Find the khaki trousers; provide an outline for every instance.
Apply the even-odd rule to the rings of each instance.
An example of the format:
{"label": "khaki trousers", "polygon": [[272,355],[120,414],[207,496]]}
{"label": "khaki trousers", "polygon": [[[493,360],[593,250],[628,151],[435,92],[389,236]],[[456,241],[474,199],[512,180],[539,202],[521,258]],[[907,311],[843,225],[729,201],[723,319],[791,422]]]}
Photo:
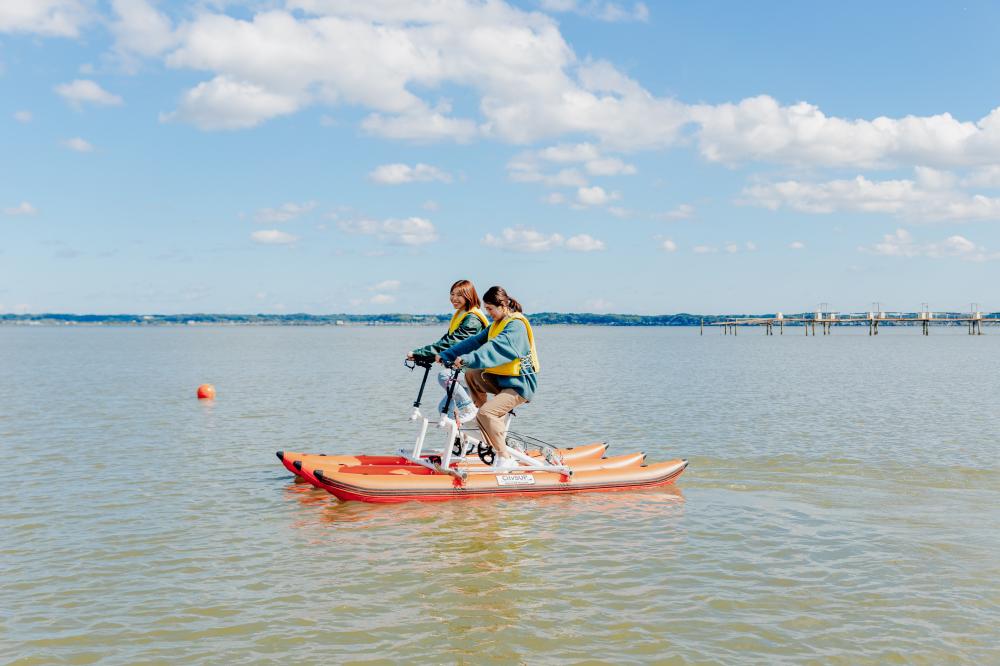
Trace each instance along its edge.
{"label": "khaki trousers", "polygon": [[[478,369],[468,369],[465,373],[470,395],[479,410],[476,418],[480,429],[485,439],[501,457],[507,457],[505,416],[518,406],[528,402],[513,389],[500,389],[493,376]],[[495,394],[492,399],[487,400],[487,393]]]}

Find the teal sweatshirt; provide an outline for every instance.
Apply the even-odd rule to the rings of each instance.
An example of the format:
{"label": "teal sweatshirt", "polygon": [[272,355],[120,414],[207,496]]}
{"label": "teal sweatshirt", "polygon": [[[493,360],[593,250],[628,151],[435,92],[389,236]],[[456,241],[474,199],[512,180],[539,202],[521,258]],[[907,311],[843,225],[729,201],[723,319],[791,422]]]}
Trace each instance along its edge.
{"label": "teal sweatshirt", "polygon": [[416,349],[411,352],[416,356],[433,356],[461,341],[476,335],[485,328],[477,316],[469,312],[453,333],[446,332],[439,340],[423,347]]}
{"label": "teal sweatshirt", "polygon": [[[479,333],[458,343],[439,353],[443,362],[449,366],[458,356],[462,358],[464,368],[483,369],[499,366],[517,358],[527,358],[531,351],[526,329],[522,321],[514,319],[507,324],[501,333],[492,340],[488,340],[489,329],[485,328]],[[522,369],[529,371],[519,376],[490,375],[501,388],[511,388],[528,401],[532,399],[537,387],[537,374],[533,371],[531,363],[522,363]]]}

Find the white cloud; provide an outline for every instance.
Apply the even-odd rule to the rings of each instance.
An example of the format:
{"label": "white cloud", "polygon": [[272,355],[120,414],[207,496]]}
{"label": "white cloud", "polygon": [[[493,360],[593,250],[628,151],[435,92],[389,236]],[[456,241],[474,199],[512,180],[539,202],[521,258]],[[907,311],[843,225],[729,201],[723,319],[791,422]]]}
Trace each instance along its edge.
{"label": "white cloud", "polygon": [[253,241],[264,244],[292,244],[299,240],[297,236],[278,230],[261,230],[250,233],[250,236]]}
{"label": "white cloud", "polygon": [[953,235],[939,242],[918,243],[906,229],[900,228],[893,233],[884,235],[882,241],[869,246],[858,247],[860,251],[882,256],[899,257],[927,257],[932,258],[953,257],[968,261],[980,262],[1000,259],[1000,252],[990,252],[961,235]]}
{"label": "white cloud", "polygon": [[687,204],[683,204],[670,211],[656,214],[652,217],[667,221],[690,219],[694,214],[695,210],[694,206]]}
{"label": "white cloud", "polygon": [[894,215],[914,221],[934,222],[943,221],[1000,220],[1000,199],[948,189],[953,180],[930,170],[918,170],[918,180],[898,180],[872,181],[860,175],[850,180],[837,180],[820,183],[793,181],[756,185],[744,189],[739,203],[758,205],[774,210],[785,207],[805,213],[824,214],[843,211]]}
{"label": "white cloud", "polygon": [[604,241],[596,239],[587,234],[580,234],[567,239],[565,243],[566,248],[572,251],[579,252],[585,252],[602,251],[606,249]]}
{"label": "white cloud", "polygon": [[384,280],[368,288],[372,291],[378,291],[382,292],[389,291],[397,291],[401,286],[401,282],[398,280]]}
{"label": "white cloud", "polygon": [[347,233],[376,236],[381,241],[399,245],[418,246],[436,241],[438,237],[435,227],[429,220],[417,217],[411,217],[404,219],[389,219],[382,221],[364,219],[358,220],[347,220],[338,222],[338,227]]}
{"label": "white cloud", "polygon": [[800,250],[805,248],[805,244],[800,241],[794,241],[788,244],[788,248],[796,250]]}
{"label": "white cloud", "polygon": [[757,250],[757,246],[754,242],[750,241],[745,242],[745,247],[747,251],[755,251]]}
{"label": "white cloud", "polygon": [[32,122],[33,117],[32,112],[25,110],[14,112],[13,116],[15,120],[19,122],[24,124]]}
{"label": "white cloud", "polygon": [[667,252],[675,252],[678,248],[677,244],[673,240],[669,239],[664,239],[660,245],[661,249]]}
{"label": "white cloud", "polygon": [[61,96],[73,107],[79,109],[85,104],[89,104],[105,106],[116,106],[124,103],[121,97],[107,91],[94,81],[86,79],[78,79],[68,83],[58,85],[54,87],[55,92]]}
{"label": "white cloud", "polygon": [[995,189],[1000,189],[1000,165],[989,165],[975,170],[961,182],[963,186],[980,187]]}
{"label": "white cloud", "polygon": [[482,240],[483,245],[508,251],[529,253],[546,252],[561,246],[564,242],[564,238],[558,233],[546,235],[535,230],[519,226],[512,228],[505,228],[498,237],[488,232]]}
{"label": "white cloud", "polygon": [[739,244],[733,243],[726,243],[723,248],[727,253],[733,254],[739,252],[740,248]]}
{"label": "white cloud", "polygon": [[462,143],[470,141],[478,132],[475,122],[467,119],[456,119],[439,112],[426,109],[419,109],[407,113],[394,116],[374,113],[365,118],[361,125],[366,132],[386,138],[422,141],[454,140]]}
{"label": "white cloud", "polygon": [[626,163],[619,158],[612,157],[610,158],[604,158],[587,161],[585,165],[586,170],[592,175],[599,176],[632,175],[637,174],[637,169],[632,165]]}
{"label": "white cloud", "polygon": [[370,179],[380,184],[393,185],[415,182],[426,182],[437,181],[449,184],[453,179],[451,175],[434,166],[421,163],[411,166],[400,163],[380,165],[369,174]]}
{"label": "white cloud", "polygon": [[432,212],[440,210],[440,204],[433,200],[427,200],[420,206],[425,210]]}
{"label": "white cloud", "polygon": [[177,111],[160,115],[161,122],[171,122],[177,120],[191,123],[204,130],[234,130],[251,128],[270,118],[293,113],[299,110],[302,104],[295,96],[272,92],[258,85],[233,80],[224,76],[218,76],[210,81],[200,83],[194,88],[186,92]]}
{"label": "white cloud", "polygon": [[284,223],[314,210],[317,205],[315,201],[308,201],[300,204],[291,202],[285,203],[277,208],[264,208],[256,211],[254,218],[257,223],[265,224]]}
{"label": "white cloud", "polygon": [[370,299],[370,303],[378,305],[383,305],[392,304],[396,300],[394,296],[386,294],[376,294]]}
{"label": "white cloud", "polygon": [[0,4],[0,33],[35,33],[48,36],[69,37],[77,37],[81,28],[92,19],[86,3],[77,0],[3,0]]}
{"label": "white cloud", "polygon": [[174,33],[170,19],[155,9],[147,0],[112,0],[112,7],[115,17],[110,26],[116,40],[116,48],[122,53],[132,53],[146,57],[162,54],[177,43],[178,37]]}
{"label": "white cloud", "polygon": [[566,202],[566,197],[562,193],[558,192],[552,192],[543,197],[543,202],[552,205],[557,205],[562,204]]}
{"label": "white cloud", "polygon": [[715,253],[719,250],[715,247],[707,245],[698,245],[693,248],[693,252],[697,254],[704,254]]}
{"label": "white cloud", "polygon": [[543,10],[554,12],[570,12],[605,22],[630,22],[634,21],[645,22],[649,20],[649,9],[643,2],[635,2],[630,7],[625,3],[613,2],[605,0],[541,0],[540,4]]}
{"label": "white cloud", "polygon": [[604,205],[621,197],[617,192],[608,193],[601,186],[594,186],[592,187],[582,187],[577,190],[577,201],[580,205],[587,206],[595,206]]}
{"label": "white cloud", "polygon": [[94,147],[91,143],[79,137],[75,137],[63,141],[61,145],[71,150],[78,152],[93,152]]}
{"label": "white cloud", "polygon": [[[433,3],[357,2],[346,0],[287,0],[284,9],[266,9],[279,3],[251,3],[248,18],[221,13],[227,2],[201,2],[190,20],[176,28],[146,0],[114,0],[118,49],[163,56],[166,66],[207,73],[207,79],[184,93],[176,110],[160,117],[192,123],[207,130],[248,128],[313,105],[357,107],[368,113],[361,128],[384,137],[432,141],[486,137],[518,144],[582,136],[598,154],[587,157],[583,148],[569,161],[590,175],[632,174],[634,167],[604,152],[666,149],[690,137],[706,159],[730,164],[757,161],[817,167],[984,167],[1000,163],[1000,106],[977,120],[960,120],[948,114],[860,119],[834,117],[806,102],[784,105],[767,94],[723,104],[693,104],[655,95],[608,62],[576,57],[553,17],[498,1],[442,0]],[[70,0],[6,0],[0,7],[0,30],[48,30],[56,34],[73,34],[77,24],[52,18],[60,11],[85,6]],[[644,19],[649,13],[645,4],[597,0],[546,0],[550,7],[607,19]],[[474,117],[457,117],[442,92],[453,88],[476,97]],[[549,183],[551,176],[528,169],[517,179]],[[587,186],[583,173],[563,174],[576,180],[569,187]]]}
{"label": "white cloud", "polygon": [[804,102],[783,106],[770,96],[762,95],[735,103],[691,106],[689,118],[694,123],[701,153],[709,160],[729,163],[764,161],[800,165],[836,167],[881,167],[926,165],[935,167],[988,165],[996,162],[1000,143],[1000,107],[975,122],[959,121],[947,113],[932,116],[851,120],[826,116],[818,107]]}
{"label": "white cloud", "polygon": [[31,216],[36,215],[38,211],[33,205],[26,201],[22,201],[19,205],[3,209],[3,214],[10,216]]}

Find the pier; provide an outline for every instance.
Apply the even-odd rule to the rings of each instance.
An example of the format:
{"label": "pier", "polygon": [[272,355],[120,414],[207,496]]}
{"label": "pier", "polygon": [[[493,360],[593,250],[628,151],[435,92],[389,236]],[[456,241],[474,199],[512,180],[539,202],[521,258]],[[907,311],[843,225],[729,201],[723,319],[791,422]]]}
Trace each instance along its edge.
{"label": "pier", "polygon": [[926,303],[923,310],[916,312],[886,312],[876,308],[869,311],[849,313],[834,312],[821,308],[812,313],[785,316],[779,312],[772,316],[756,317],[739,317],[701,324],[701,335],[705,326],[721,327],[723,335],[738,335],[739,327],[756,326],[762,328],[766,335],[774,335],[777,327],[779,335],[783,335],[785,326],[802,326],[806,335],[816,335],[817,326],[823,335],[831,335],[834,326],[867,326],[869,336],[878,336],[880,326],[919,326],[923,335],[929,335],[931,327],[936,325],[965,326],[968,335],[983,335],[983,324],[1000,324],[1000,318],[995,314],[985,317],[982,311],[975,307],[967,314],[951,312],[933,312],[926,308]]}

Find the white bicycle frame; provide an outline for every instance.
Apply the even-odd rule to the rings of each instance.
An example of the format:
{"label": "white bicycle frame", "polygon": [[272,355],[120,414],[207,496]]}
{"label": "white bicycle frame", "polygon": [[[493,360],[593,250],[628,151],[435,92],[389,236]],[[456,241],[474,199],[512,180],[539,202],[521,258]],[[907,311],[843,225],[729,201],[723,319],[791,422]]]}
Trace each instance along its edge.
{"label": "white bicycle frame", "polygon": [[[457,422],[444,413],[440,417],[437,427],[445,430],[445,442],[441,451],[433,450],[425,454],[423,450],[430,421],[420,410],[418,398],[408,419],[420,423],[418,434],[412,450],[400,449],[399,454],[407,460],[442,474],[449,474],[464,482],[469,474],[496,474],[499,470],[488,466],[475,468],[469,467],[452,467],[452,462],[465,462],[468,446],[478,447],[483,440],[472,437],[461,431]],[[508,445],[508,451],[521,465],[502,472],[515,473],[539,471],[555,472],[571,476],[572,471],[567,465],[550,465],[547,461],[534,458]],[[460,453],[455,455],[452,449],[457,439],[460,445]],[[505,432],[508,430],[512,414],[507,414],[505,421]],[[431,456],[440,459],[439,463],[432,462]]]}

